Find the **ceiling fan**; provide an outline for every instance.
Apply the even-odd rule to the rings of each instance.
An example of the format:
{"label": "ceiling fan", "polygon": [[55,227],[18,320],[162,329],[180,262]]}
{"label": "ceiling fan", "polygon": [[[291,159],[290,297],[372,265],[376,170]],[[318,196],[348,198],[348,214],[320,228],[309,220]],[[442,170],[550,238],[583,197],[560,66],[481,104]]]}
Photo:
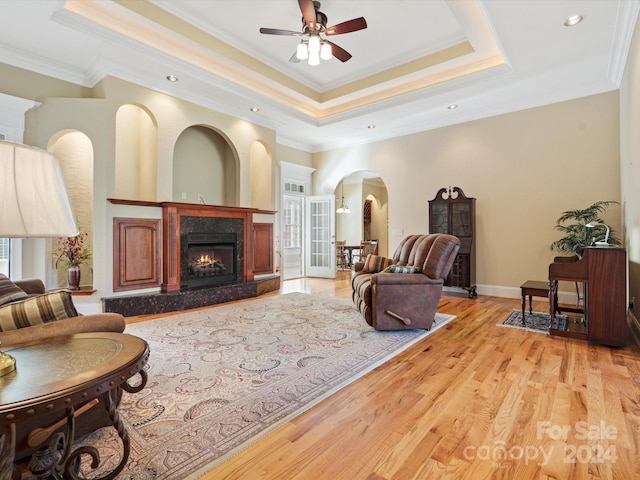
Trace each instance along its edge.
{"label": "ceiling fan", "polygon": [[302,40],[298,46],[296,51],[288,61],[295,63],[308,58],[309,65],[318,65],[321,58],[326,60],[334,56],[344,63],[353,56],[348,52],[325,38],[329,36],[353,32],[367,28],[367,24],[363,16],[327,28],[327,16],[319,10],[321,5],[319,1],[309,0],[298,0],[299,6],[303,16],[302,18],[303,26],[301,32],[270,28],[260,28],[260,33],[273,35],[296,36],[308,37]]}

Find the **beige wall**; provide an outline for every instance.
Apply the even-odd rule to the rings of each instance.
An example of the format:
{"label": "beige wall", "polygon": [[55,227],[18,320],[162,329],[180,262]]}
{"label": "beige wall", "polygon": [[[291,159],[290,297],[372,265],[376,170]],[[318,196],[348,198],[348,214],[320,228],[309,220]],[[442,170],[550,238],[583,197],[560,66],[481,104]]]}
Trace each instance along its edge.
{"label": "beige wall", "polygon": [[270,155],[264,144],[260,142],[254,142],[251,149],[251,206],[263,210],[274,210],[276,202],[274,195],[276,179],[274,175],[274,166]]}
{"label": "beige wall", "polygon": [[203,203],[214,205],[226,205],[235,206],[233,200],[236,196],[236,188],[235,183],[226,182],[225,174],[228,170],[235,173],[236,167],[235,161],[229,152],[230,148],[226,140],[215,131],[209,128],[198,126],[186,128],[179,137],[175,145],[173,160],[173,187],[172,200],[176,202]]}
{"label": "beige wall", "polygon": [[157,197],[156,165],[157,153],[156,149],[157,141],[157,129],[150,115],[137,105],[123,105],[118,110],[116,116],[115,178],[114,193],[115,198],[137,200],[155,201]]}
{"label": "beige wall", "polygon": [[635,32],[627,63],[620,94],[621,100],[621,183],[623,202],[624,232],[626,239],[629,263],[629,299],[634,300],[635,306],[634,310],[635,316],[639,317],[637,308],[640,301],[640,134],[640,78],[640,19],[636,25]]}
{"label": "beige wall", "polygon": [[300,165],[308,167],[313,167],[313,158],[311,153],[307,152],[287,146],[278,144],[276,147],[276,154],[277,162],[286,162]]}
{"label": "beige wall", "polygon": [[[598,200],[620,200],[619,137],[619,103],[617,91],[593,96],[355,147],[314,154],[314,194],[332,193],[337,179],[356,170],[369,170],[379,173],[387,188],[389,200],[389,252],[393,252],[403,236],[428,231],[428,203],[443,186],[459,186],[466,195],[477,199],[476,233],[477,277],[479,293],[518,297],[520,284],[527,279],[545,280],[554,254],[549,249],[549,244],[560,236],[553,228],[562,211],[585,207]],[[609,210],[605,218],[618,231],[621,225],[620,209],[616,207]],[[393,235],[394,230],[402,231],[402,235]]]}

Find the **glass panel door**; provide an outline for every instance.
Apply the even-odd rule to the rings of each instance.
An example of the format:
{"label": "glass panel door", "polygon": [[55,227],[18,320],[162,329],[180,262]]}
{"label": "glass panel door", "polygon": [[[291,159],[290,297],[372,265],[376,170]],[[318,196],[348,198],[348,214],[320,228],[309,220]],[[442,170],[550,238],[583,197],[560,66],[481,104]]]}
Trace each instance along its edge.
{"label": "glass panel door", "polygon": [[303,239],[304,213],[305,197],[285,194],[283,197],[283,214],[282,253],[282,269],[283,280],[298,278],[304,276]]}
{"label": "glass panel door", "polygon": [[335,278],[336,273],[335,266],[335,198],[332,194],[331,196],[324,196],[308,197],[307,220],[308,229],[307,236],[306,275],[312,277]]}

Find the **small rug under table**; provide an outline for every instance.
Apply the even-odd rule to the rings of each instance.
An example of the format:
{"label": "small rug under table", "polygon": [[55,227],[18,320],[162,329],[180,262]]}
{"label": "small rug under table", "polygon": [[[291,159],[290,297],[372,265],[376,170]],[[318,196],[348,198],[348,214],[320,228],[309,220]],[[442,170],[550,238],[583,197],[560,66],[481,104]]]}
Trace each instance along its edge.
{"label": "small rug under table", "polygon": [[[168,479],[194,479],[211,470],[242,449],[443,326],[456,317],[438,313],[431,331],[416,330],[377,332],[366,323],[350,300],[302,293],[283,295],[225,305],[128,325],[125,332],[144,338],[150,345],[147,386],[137,394],[124,393],[119,410],[131,440],[131,456],[119,479],[151,480]],[[113,428],[103,428],[83,439],[83,443],[98,447],[105,468],[120,460],[121,444]]]}
{"label": "small rug under table", "polygon": [[[518,328],[547,334],[550,326],[550,314],[539,312],[534,312],[530,313],[525,310],[525,323],[522,322],[522,310],[514,310],[503,322],[500,326]],[[556,315],[557,329],[562,330],[566,330],[567,326],[567,315]]]}

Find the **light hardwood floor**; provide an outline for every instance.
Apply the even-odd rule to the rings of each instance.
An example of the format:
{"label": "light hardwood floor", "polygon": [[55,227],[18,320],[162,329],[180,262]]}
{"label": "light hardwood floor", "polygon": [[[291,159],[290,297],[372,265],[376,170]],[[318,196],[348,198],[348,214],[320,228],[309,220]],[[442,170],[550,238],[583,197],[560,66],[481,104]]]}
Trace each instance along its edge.
{"label": "light hardwood floor", "polygon": [[[458,315],[453,322],[278,429],[203,477],[204,480],[237,479],[372,480],[395,479],[627,479],[640,478],[640,349],[634,344],[624,349],[615,349],[498,326],[513,309],[520,309],[520,300],[480,296],[474,299],[456,295],[444,295],[439,307],[440,312]],[[302,279],[283,282],[281,290],[268,295],[299,291],[350,298],[350,274],[343,272],[337,280]],[[534,300],[534,310],[548,311],[547,302]]]}

